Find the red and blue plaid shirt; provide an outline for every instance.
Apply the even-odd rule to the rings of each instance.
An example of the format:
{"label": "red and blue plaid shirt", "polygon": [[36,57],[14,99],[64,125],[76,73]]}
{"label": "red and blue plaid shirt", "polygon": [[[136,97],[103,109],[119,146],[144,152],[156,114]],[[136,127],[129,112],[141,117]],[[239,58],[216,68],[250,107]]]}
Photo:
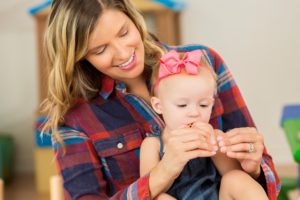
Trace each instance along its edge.
{"label": "red and blue plaid shirt", "polygon": [[[150,199],[149,184],[149,175],[139,178],[139,151],[142,140],[148,135],[152,135],[159,134],[164,125],[160,118],[143,99],[134,95],[126,93],[126,88],[124,84],[105,77],[102,81],[102,87],[98,97],[89,102],[82,102],[69,110],[65,117],[65,126],[60,128],[59,130],[65,146],[65,154],[54,136],[53,139],[53,145],[56,155],[56,161],[59,171],[64,181],[65,199]],[[197,49],[201,49],[214,69],[218,77],[218,95],[210,122],[215,127],[224,131],[238,127],[255,127],[246,105],[236,84],[228,69],[220,56],[213,50],[204,46],[198,45],[188,45],[190,46],[170,47],[166,47],[169,49],[175,49],[179,51],[189,51]],[[263,171],[261,178],[258,180],[264,187],[267,191],[270,200],[275,200],[280,188],[279,180],[274,168],[271,157],[264,148],[263,158],[261,162],[261,167]]]}

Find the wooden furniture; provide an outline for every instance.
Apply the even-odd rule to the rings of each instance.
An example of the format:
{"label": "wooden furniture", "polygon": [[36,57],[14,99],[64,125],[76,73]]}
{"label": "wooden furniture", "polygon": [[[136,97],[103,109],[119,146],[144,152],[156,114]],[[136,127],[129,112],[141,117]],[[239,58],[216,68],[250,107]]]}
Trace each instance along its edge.
{"label": "wooden furniture", "polygon": [[0,200],[4,200],[4,183],[2,179],[0,177]]}
{"label": "wooden furniture", "polygon": [[[167,8],[160,5],[161,4],[154,3],[148,0],[131,0],[137,7],[145,18],[149,31],[153,33],[163,42],[170,45],[176,45],[180,44],[180,12],[175,12]],[[47,93],[47,80],[48,72],[45,66],[45,61],[43,55],[43,50],[42,45],[43,41],[43,37],[48,15],[49,15],[50,10],[49,6],[34,15],[36,23],[36,29],[38,62],[38,81],[39,89],[38,87],[39,95],[39,100],[40,104],[46,97]]]}
{"label": "wooden furniture", "polygon": [[49,193],[49,179],[51,176],[55,176],[57,173],[56,167],[54,162],[55,156],[51,147],[47,148],[42,148],[37,146],[34,148],[35,168],[35,177],[36,189],[39,193],[43,193],[44,194]]}
{"label": "wooden furniture", "polygon": [[48,8],[41,11],[34,15],[34,17],[36,21],[36,31],[37,47],[38,67],[38,95],[39,95],[38,99],[39,104],[46,98],[47,94],[47,83],[48,71],[46,67],[45,66],[45,60],[43,54],[43,38],[46,25],[48,16],[50,9]]}
{"label": "wooden furniture", "polygon": [[[148,0],[132,0],[132,1],[141,12],[143,15],[146,21],[149,31],[152,32],[163,42],[170,45],[176,45],[180,44],[180,14],[179,12],[175,12],[171,10],[156,3],[154,3]],[[155,22],[153,26],[151,26],[151,22]]]}

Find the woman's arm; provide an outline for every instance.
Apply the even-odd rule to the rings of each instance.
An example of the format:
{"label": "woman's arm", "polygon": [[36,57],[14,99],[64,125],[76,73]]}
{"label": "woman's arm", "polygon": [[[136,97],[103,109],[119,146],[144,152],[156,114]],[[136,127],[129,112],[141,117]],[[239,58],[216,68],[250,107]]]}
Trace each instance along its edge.
{"label": "woman's arm", "polygon": [[[221,57],[213,50],[209,48],[206,48],[207,55],[213,66],[218,76],[218,98],[220,103],[215,106],[212,122],[215,124],[215,128],[221,129],[225,132],[235,128],[244,127],[255,127],[254,123],[244,100],[237,85],[234,80],[229,70]],[[278,193],[279,193],[280,187],[279,179],[277,174],[273,163],[272,158],[268,153],[262,142],[260,143],[263,145],[262,158],[256,167],[252,167],[256,169],[262,169],[261,174],[258,174],[259,176],[258,180],[263,187],[267,190],[268,195],[271,200],[275,200]],[[249,131],[256,134],[257,134],[258,139],[262,137],[257,131]],[[245,135],[242,133],[246,131],[238,131],[243,138],[247,137],[245,133]],[[246,159],[250,162],[246,163],[244,161],[245,166],[251,162],[251,159]],[[257,155],[252,154],[253,160],[255,160]]]}

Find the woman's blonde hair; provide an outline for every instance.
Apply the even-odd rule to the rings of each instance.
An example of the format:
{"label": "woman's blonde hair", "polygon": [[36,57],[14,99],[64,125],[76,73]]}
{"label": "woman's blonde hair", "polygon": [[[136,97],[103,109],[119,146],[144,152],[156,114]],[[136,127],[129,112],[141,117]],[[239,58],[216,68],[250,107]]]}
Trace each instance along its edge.
{"label": "woman's blonde hair", "polygon": [[53,0],[47,28],[45,32],[44,42],[46,62],[50,70],[48,82],[48,95],[46,99],[42,104],[42,113],[47,114],[48,120],[44,125],[42,132],[51,130],[57,137],[61,141],[57,131],[58,126],[65,122],[63,117],[70,108],[75,104],[78,99],[82,99],[89,100],[97,95],[100,88],[102,74],[88,62],[85,58],[87,52],[89,37],[104,9],[113,9],[118,10],[124,13],[133,21],[140,33],[145,47],[145,66],[151,66],[156,65],[163,50],[157,42],[148,32],[143,18],[129,0],[89,0],[85,1],[81,0]]}

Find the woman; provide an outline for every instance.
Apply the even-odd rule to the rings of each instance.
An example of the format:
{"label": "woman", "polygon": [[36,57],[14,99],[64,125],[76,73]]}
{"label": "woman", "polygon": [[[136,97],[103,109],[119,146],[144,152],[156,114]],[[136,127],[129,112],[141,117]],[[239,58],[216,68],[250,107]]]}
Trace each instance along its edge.
{"label": "woman", "polygon": [[[184,129],[177,131],[166,141],[164,156],[157,166],[148,174],[139,179],[139,149],[143,138],[147,135],[157,135],[163,128],[164,124],[160,117],[150,107],[149,79],[151,74],[151,67],[158,64],[160,56],[171,48],[163,45],[156,41],[147,31],[142,17],[132,5],[129,0],[54,0],[45,37],[46,57],[50,69],[48,98],[43,104],[49,120],[45,125],[43,130],[52,129],[53,133],[53,144],[56,154],[57,166],[64,180],[65,198],[70,199],[151,199],[164,192],[180,173],[187,162],[196,157],[211,157],[212,146],[208,141],[191,150],[186,150],[182,148],[201,136],[201,130]],[[254,127],[251,117],[235,83],[222,60],[214,51],[203,46],[195,45],[175,48],[182,51],[197,49],[203,49],[206,53],[207,58],[218,74],[218,95],[210,122],[214,127],[227,132],[229,139],[227,143],[222,144],[224,148],[231,148],[233,152],[229,156],[238,160],[243,170],[249,174],[263,186],[267,192],[270,199],[275,199],[278,191],[278,178],[273,165],[272,160],[265,150],[262,137]],[[187,135],[193,139],[186,142]],[[176,156],[182,159],[172,159]]]}

